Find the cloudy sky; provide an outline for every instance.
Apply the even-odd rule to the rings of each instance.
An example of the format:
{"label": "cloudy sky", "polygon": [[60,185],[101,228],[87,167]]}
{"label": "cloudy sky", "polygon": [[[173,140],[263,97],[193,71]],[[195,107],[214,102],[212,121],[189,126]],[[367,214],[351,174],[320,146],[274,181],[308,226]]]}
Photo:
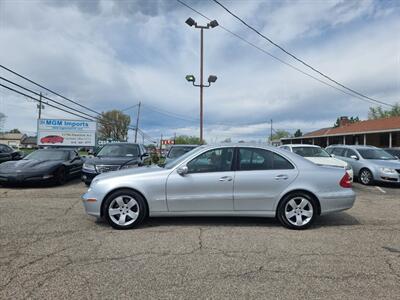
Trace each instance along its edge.
{"label": "cloudy sky", "polygon": [[[185,20],[192,16],[200,25],[208,21],[174,0],[142,0],[130,1],[94,0],[79,1],[67,0],[0,0],[0,64],[12,69],[64,95],[98,111],[127,108],[142,101],[141,128],[157,140],[161,133],[165,136],[178,134],[198,135],[199,90],[185,81],[185,74],[199,75],[199,31],[186,25]],[[371,97],[390,103],[400,102],[400,1],[317,1],[237,1],[220,0],[230,9],[270,38],[310,64],[344,84]],[[345,115],[366,118],[370,104],[326,86],[279,62],[218,27],[205,31],[205,77],[212,73],[218,76],[217,82],[205,90],[205,139],[209,142],[219,141],[229,137],[233,140],[262,140],[269,134],[269,120],[273,119],[274,129],[284,129],[292,132],[299,127],[304,132],[332,125],[338,116]],[[189,5],[255,45],[306,72],[311,72],[245,27],[212,1],[182,0]],[[37,111],[35,102],[9,92],[0,86],[0,111],[7,115],[5,129],[18,128],[27,132],[35,132]],[[0,75],[37,91],[44,91],[0,69]],[[43,117],[75,118],[46,106]],[[126,111],[134,120],[137,108]],[[68,104],[49,93],[48,96]]]}

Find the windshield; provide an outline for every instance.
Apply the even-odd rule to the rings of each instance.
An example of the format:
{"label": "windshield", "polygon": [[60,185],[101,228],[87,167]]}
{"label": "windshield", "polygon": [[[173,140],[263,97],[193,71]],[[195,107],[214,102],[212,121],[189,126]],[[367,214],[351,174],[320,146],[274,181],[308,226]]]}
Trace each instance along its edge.
{"label": "windshield", "polygon": [[387,160],[396,160],[396,158],[387,152],[381,149],[357,149],[357,150],[364,159],[368,159]]}
{"label": "windshield", "polygon": [[295,153],[303,157],[330,157],[330,156],[326,151],[321,148],[317,147],[292,147],[294,153]]}
{"label": "windshield", "polygon": [[98,152],[97,156],[100,157],[137,157],[139,152],[138,147],[137,145],[127,145],[129,144],[123,145],[114,145],[110,144],[112,145],[106,145]]}
{"label": "windshield", "polygon": [[186,159],[186,158],[190,156],[198,150],[201,148],[197,148],[199,147],[193,149],[176,159],[168,163],[163,168],[170,169],[176,166]]}
{"label": "windshield", "polygon": [[167,158],[174,159],[179,157],[186,153],[195,148],[194,146],[180,146],[178,147],[172,147],[168,153]]}
{"label": "windshield", "polygon": [[68,152],[66,151],[61,151],[53,150],[55,151],[49,150],[37,150],[28,155],[23,159],[27,160],[29,159],[33,160],[44,161],[63,160],[67,160],[68,156]]}

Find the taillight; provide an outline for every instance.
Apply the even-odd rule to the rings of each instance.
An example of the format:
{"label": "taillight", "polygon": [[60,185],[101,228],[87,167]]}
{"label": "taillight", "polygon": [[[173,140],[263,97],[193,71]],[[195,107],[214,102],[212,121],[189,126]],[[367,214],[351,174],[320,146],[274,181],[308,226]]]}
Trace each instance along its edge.
{"label": "taillight", "polygon": [[339,183],[341,187],[346,188],[350,188],[352,187],[352,183],[351,182],[350,177],[346,171],[344,175],[342,178]]}

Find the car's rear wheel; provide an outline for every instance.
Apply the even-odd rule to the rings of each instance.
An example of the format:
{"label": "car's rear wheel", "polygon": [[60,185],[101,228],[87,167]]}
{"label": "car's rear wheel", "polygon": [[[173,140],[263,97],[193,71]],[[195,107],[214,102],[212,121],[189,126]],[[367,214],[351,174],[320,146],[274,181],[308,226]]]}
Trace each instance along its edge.
{"label": "car's rear wheel", "polygon": [[371,185],[373,182],[373,176],[371,171],[367,169],[362,169],[359,174],[359,178],[358,176],[360,182],[365,185]]}
{"label": "car's rear wheel", "polygon": [[308,195],[309,194],[299,192],[287,195],[283,198],[278,207],[277,213],[277,217],[281,224],[288,228],[293,229],[306,229],[311,225],[315,218],[317,214],[317,207],[315,199]]}
{"label": "car's rear wheel", "polygon": [[131,190],[124,189],[115,192],[108,196],[105,202],[103,214],[109,224],[113,227],[117,229],[130,229],[135,227],[142,223],[145,218],[147,214],[147,209],[144,198],[140,194],[136,192]]}
{"label": "car's rear wheel", "polygon": [[65,167],[61,166],[63,167],[60,167],[57,171],[55,175],[55,179],[57,184],[62,185],[66,182],[66,172]]}

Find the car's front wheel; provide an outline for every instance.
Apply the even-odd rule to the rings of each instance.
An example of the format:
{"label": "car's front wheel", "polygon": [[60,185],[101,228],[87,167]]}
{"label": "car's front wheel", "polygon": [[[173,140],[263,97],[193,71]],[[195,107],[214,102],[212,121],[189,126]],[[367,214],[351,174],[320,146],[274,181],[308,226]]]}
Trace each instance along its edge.
{"label": "car's front wheel", "polygon": [[366,169],[362,169],[360,172],[359,176],[359,180],[362,184],[367,185],[371,185],[373,182],[373,176],[370,170]]}
{"label": "car's front wheel", "polygon": [[311,225],[315,218],[317,214],[317,206],[315,200],[306,193],[295,193],[287,195],[283,198],[278,207],[277,213],[277,217],[281,224],[288,228],[293,229],[303,229],[307,228]]}
{"label": "car's front wheel", "polygon": [[147,209],[144,198],[140,194],[136,192],[131,190],[124,189],[115,192],[108,196],[105,202],[103,214],[110,225],[116,229],[130,229],[135,227],[139,225],[145,218],[147,214]]}

